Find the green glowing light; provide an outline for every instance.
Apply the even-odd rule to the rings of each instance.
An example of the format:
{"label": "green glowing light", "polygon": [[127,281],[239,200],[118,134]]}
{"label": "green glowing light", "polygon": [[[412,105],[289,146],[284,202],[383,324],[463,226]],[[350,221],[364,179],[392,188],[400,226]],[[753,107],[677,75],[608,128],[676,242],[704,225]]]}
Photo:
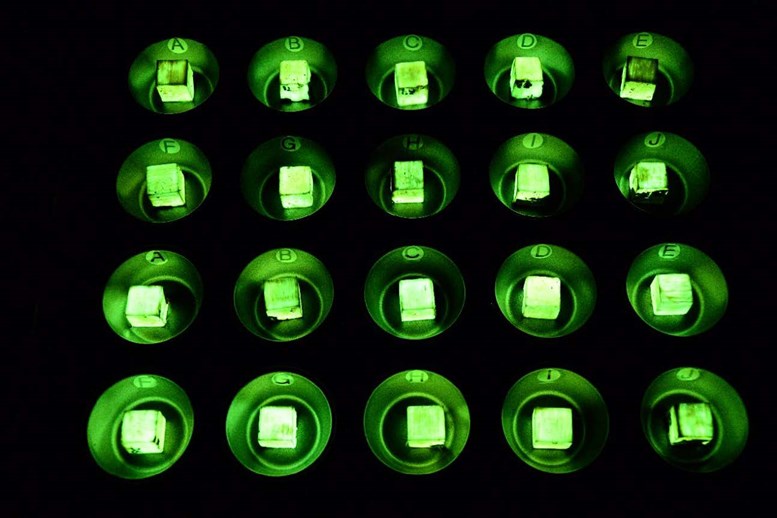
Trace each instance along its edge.
{"label": "green glowing light", "polygon": [[525,318],[531,318],[551,320],[555,320],[558,316],[560,312],[561,300],[561,281],[558,277],[537,276],[529,275],[524,281],[522,306],[521,311]]}
{"label": "green glowing light", "polygon": [[573,439],[572,408],[548,407],[537,407],[533,409],[532,418],[532,446],[536,449],[557,449],[561,450],[568,449],[572,446]]}
{"label": "green glowing light", "polygon": [[543,89],[543,79],[541,63],[539,57],[517,57],[513,60],[510,72],[510,89],[512,97],[519,99],[536,99],[541,97]]}
{"label": "green glowing light", "polygon": [[169,308],[169,304],[165,297],[163,287],[161,286],[147,286],[142,285],[130,287],[127,294],[127,301],[125,309],[125,315],[132,327],[163,327],[166,325]]}
{"label": "green glowing light", "polygon": [[675,273],[671,274],[657,274],[650,285],[650,294],[654,314],[659,316],[670,315],[684,315],[688,313],[692,306],[693,302],[693,291],[690,276],[684,273]]}
{"label": "green glowing light", "polygon": [[550,194],[550,180],[547,165],[541,164],[521,163],[516,170],[513,201],[522,201],[533,202],[547,198]]}
{"label": "green glowing light", "polygon": [[308,166],[284,166],[280,168],[279,179],[279,190],[281,201],[283,208],[305,208],[312,207],[314,203],[313,192],[313,180],[312,169]]}
{"label": "green glowing light", "polygon": [[664,162],[645,162],[638,162],[631,171],[629,177],[629,188],[630,198],[635,201],[654,203],[660,203],[664,201],[668,193],[668,181],[666,165]]}
{"label": "green glowing light", "polygon": [[160,453],[164,451],[166,420],[162,413],[157,410],[132,410],[125,413],[122,419],[120,442],[127,452],[134,455]]}
{"label": "green glowing light", "polygon": [[646,101],[652,101],[656,88],[656,80],[658,69],[658,60],[656,59],[629,56],[623,69],[621,81],[620,94],[621,98]]}
{"label": "green glowing light", "polygon": [[311,72],[307,60],[284,60],[280,62],[280,98],[295,102],[310,101],[309,86],[311,78]]}
{"label": "green glowing light", "polygon": [[706,403],[701,402],[699,403],[681,403],[670,408],[669,415],[669,428],[668,432],[670,445],[675,445],[688,442],[699,442],[706,445],[713,439],[713,419],[710,405]]}
{"label": "green glowing light", "polygon": [[303,314],[301,303],[301,295],[299,283],[295,277],[282,277],[280,278],[266,280],[264,283],[264,297],[267,316],[278,320],[286,320],[302,318]]}
{"label": "green glowing light", "polygon": [[428,88],[429,82],[427,74],[426,66],[424,61],[415,61],[411,62],[404,62],[395,64],[395,85],[397,102],[400,107],[422,105],[427,104],[429,93]]}
{"label": "green glowing light", "polygon": [[434,288],[432,280],[428,278],[417,278],[415,279],[404,279],[399,281],[399,299],[401,315],[401,320],[404,322],[424,320],[433,320],[436,315]]}
{"label": "green glowing light", "polygon": [[439,445],[443,445],[445,441],[445,420],[444,409],[438,405],[422,405],[416,406],[412,405],[407,407],[407,443],[410,448],[427,448]]}
{"label": "green glowing light", "polygon": [[194,86],[193,71],[187,60],[157,60],[157,82],[156,87],[162,102],[166,103],[173,102],[190,102],[194,100]]}
{"label": "green glowing light", "polygon": [[265,406],[260,409],[258,440],[260,446],[268,448],[284,448],[291,449],[296,448],[297,442],[297,413],[294,407],[287,407]]}
{"label": "green glowing light", "polygon": [[424,200],[424,184],[423,161],[419,160],[411,161],[394,161],[394,173],[392,179],[392,202],[397,203],[422,203]]}
{"label": "green glowing light", "polygon": [[176,207],[185,205],[185,179],[181,168],[174,163],[146,166],[146,189],[149,200],[154,207]]}

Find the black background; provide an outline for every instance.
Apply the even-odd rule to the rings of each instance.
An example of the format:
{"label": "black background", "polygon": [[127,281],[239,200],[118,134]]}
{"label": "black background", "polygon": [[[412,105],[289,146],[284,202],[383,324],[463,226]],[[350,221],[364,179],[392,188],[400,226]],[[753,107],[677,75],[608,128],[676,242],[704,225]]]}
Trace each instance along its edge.
{"label": "black background", "polygon": [[[659,2],[602,6],[596,2],[435,5],[425,2],[391,2],[355,8],[305,3],[202,7],[192,4],[42,10],[46,29],[31,15],[14,23],[10,65],[32,79],[9,85],[22,101],[11,109],[25,120],[9,141],[21,156],[17,189],[27,193],[22,204],[6,206],[17,215],[24,286],[12,315],[27,331],[8,357],[21,363],[6,394],[14,416],[6,442],[8,466],[23,486],[10,501],[23,514],[189,515],[234,512],[259,516],[400,514],[406,516],[465,515],[696,515],[729,508],[744,512],[767,500],[767,479],[774,476],[772,379],[767,359],[771,259],[773,184],[767,42],[774,29],[762,2],[746,1],[724,8],[714,2],[692,12]],[[690,364],[719,374],[740,392],[750,415],[750,439],[742,457],[722,471],[703,475],[679,471],[657,457],[644,438],[639,419],[641,395],[652,380],[667,369]],[[610,437],[600,457],[587,468],[569,475],[549,475],[528,467],[513,454],[501,433],[500,410],[507,391],[523,374],[548,365],[573,370],[596,385],[610,409]],[[362,414],[371,391],[388,376],[413,367],[438,372],[456,384],[468,401],[473,426],[463,454],[445,470],[429,476],[399,475],[379,463],[364,441]],[[304,473],[279,479],[257,476],[236,462],[224,434],[226,410],[237,391],[256,376],[277,370],[296,372],[313,379],[328,396],[336,422],[325,454]],[[184,456],[164,474],[137,482],[117,479],[99,469],[87,448],[86,425],[93,403],[112,383],[141,372],[169,377],[187,391],[195,411],[194,435]],[[464,311],[451,329],[427,341],[407,342],[388,335],[372,322],[363,303],[363,284],[370,266],[385,253],[406,243],[430,246],[448,255],[461,269],[468,290]],[[574,334],[550,341],[531,337],[510,326],[494,303],[493,286],[498,267],[513,251],[535,242],[565,246],[588,264],[597,280],[598,299],[592,318]],[[151,249],[174,250],[191,260],[201,273],[206,293],[198,317],[185,334],[160,345],[140,346],[121,340],[106,324],[101,310],[102,291],[113,270],[130,256]],[[658,333],[639,320],[626,299],[625,278],[632,260],[644,249],[662,242],[688,243],[713,257],[727,278],[730,300],[725,317],[699,337],[678,338]],[[239,323],[231,303],[234,284],[243,267],[261,252],[280,247],[300,248],[318,257],[329,269],[335,285],[334,307],[320,329],[295,343],[273,343],[254,337]],[[617,193],[612,174],[613,158],[630,135],[655,130],[677,133],[695,144],[707,158],[712,176],[710,194],[696,210],[682,217],[656,218],[636,211]],[[541,220],[523,218],[502,207],[491,190],[486,172],[493,152],[508,138],[529,131],[559,136],[580,154],[585,168],[585,195],[567,215]],[[443,141],[462,165],[461,190],[451,205],[435,217],[408,221],[386,215],[369,200],[363,170],[371,152],[384,140],[403,133],[427,134]],[[164,225],[147,225],[124,212],[115,197],[116,175],[124,159],[141,144],[167,136],[193,142],[208,156],[215,177],[205,204],[187,218]],[[281,135],[299,135],[321,143],[335,162],[338,183],[328,204],[311,217],[295,222],[270,221],[243,202],[238,180],[244,160],[258,144]],[[495,42],[523,31],[544,35],[565,46],[575,62],[576,80],[566,99],[543,110],[515,110],[492,96],[483,78],[483,58]],[[697,71],[691,91],[675,105],[647,110],[623,102],[606,87],[601,70],[602,55],[620,36],[647,30],[674,38],[689,52]],[[185,114],[162,116],[136,105],[127,88],[128,66],[146,46],[174,35],[207,44],[222,70],[216,91],[203,105]],[[409,32],[431,37],[447,47],[456,62],[456,82],[447,99],[429,109],[407,113],[383,105],[367,90],[363,67],[375,45]],[[245,80],[248,62],[261,45],[294,34],[326,44],[338,63],[338,81],[329,99],[310,111],[279,114],[253,98]]]}

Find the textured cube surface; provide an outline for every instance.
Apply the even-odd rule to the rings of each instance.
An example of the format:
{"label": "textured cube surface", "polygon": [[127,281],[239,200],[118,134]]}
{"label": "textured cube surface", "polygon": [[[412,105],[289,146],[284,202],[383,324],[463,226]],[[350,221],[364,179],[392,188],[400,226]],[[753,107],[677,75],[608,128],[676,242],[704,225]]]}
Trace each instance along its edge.
{"label": "textured cube surface", "polygon": [[540,200],[550,195],[550,182],[548,169],[545,164],[540,164],[522,163],[517,166],[514,191],[514,201],[525,201],[530,202]]}
{"label": "textured cube surface", "polygon": [[309,89],[309,85],[311,77],[311,72],[307,60],[285,60],[280,62],[280,72],[279,76],[280,84],[280,98],[295,102],[306,101],[310,100]]}
{"label": "textured cube surface", "polygon": [[557,318],[560,312],[561,300],[561,282],[559,278],[543,276],[528,276],[524,282],[522,308],[522,315],[527,318],[545,319],[552,320]]}
{"label": "textured cube surface", "polygon": [[397,102],[399,106],[406,106],[423,105],[428,102],[428,79],[425,62],[421,61],[404,62],[395,64],[395,73],[394,77]]}
{"label": "textured cube surface", "polygon": [[419,160],[414,161],[395,161],[392,179],[392,201],[395,203],[422,203],[424,200],[424,181],[423,162]]}
{"label": "textured cube surface", "polygon": [[646,101],[651,101],[655,93],[658,68],[658,59],[635,57],[628,57],[625,67],[623,69],[621,82],[620,95],[622,98]]}
{"label": "textured cube surface", "polygon": [[427,448],[433,446],[445,444],[445,420],[444,409],[438,405],[407,406],[407,443],[410,448]]}
{"label": "textured cube surface", "polygon": [[666,172],[666,164],[662,162],[637,162],[629,174],[629,195],[632,200],[653,203],[660,203],[666,199],[666,196],[669,192],[669,181]]}
{"label": "textured cube surface", "polygon": [[543,88],[543,79],[541,61],[536,57],[516,57],[512,63],[510,74],[510,85],[511,95],[517,99],[536,99],[541,97]]}
{"label": "textured cube surface", "polygon": [[160,453],[164,451],[166,420],[162,413],[157,410],[130,410],[125,413],[122,419],[120,438],[120,443],[127,452],[134,455]]}
{"label": "textured cube surface", "polygon": [[298,281],[293,277],[283,277],[265,281],[263,286],[266,313],[268,317],[280,320],[287,320],[291,319],[302,318],[301,293]]}
{"label": "textured cube surface", "polygon": [[313,191],[313,177],[311,168],[308,166],[284,166],[280,168],[279,177],[279,190],[282,206],[285,208],[305,208],[310,207],[314,204]]}
{"label": "textured cube surface", "polygon": [[162,327],[166,325],[168,313],[169,305],[165,298],[164,291],[162,286],[131,286],[128,291],[127,302],[125,309],[125,315],[129,323],[134,327]]}
{"label": "textured cube surface", "polygon": [[572,446],[573,438],[573,427],[572,410],[569,408],[557,407],[535,407],[532,413],[532,444],[535,449],[567,449]]}
{"label": "textured cube surface", "polygon": [[659,316],[672,315],[684,315],[688,313],[692,306],[693,302],[693,293],[691,280],[689,275],[684,273],[674,273],[672,274],[659,274],[655,276],[650,286],[650,291],[652,306],[654,314]]}
{"label": "textured cube surface", "polygon": [[185,179],[181,169],[177,164],[171,163],[146,166],[146,190],[149,200],[154,207],[173,207],[185,205]]}
{"label": "textured cube surface", "polygon": [[433,284],[432,280],[428,278],[419,278],[415,279],[404,279],[399,281],[399,299],[402,322],[424,320],[431,320],[435,318],[436,314],[435,300]]}
{"label": "textured cube surface", "polygon": [[714,432],[712,411],[710,405],[703,402],[697,403],[681,403],[670,408],[669,417],[669,438],[670,444],[674,445],[686,442],[699,442],[703,444],[707,444],[712,440]]}
{"label": "textured cube surface", "polygon": [[156,88],[162,102],[190,102],[194,100],[194,84],[193,71],[187,60],[159,60],[157,63],[157,77]]}
{"label": "textured cube surface", "polygon": [[297,413],[295,407],[277,406],[266,406],[260,408],[258,440],[260,446],[268,448],[295,448],[297,443]]}

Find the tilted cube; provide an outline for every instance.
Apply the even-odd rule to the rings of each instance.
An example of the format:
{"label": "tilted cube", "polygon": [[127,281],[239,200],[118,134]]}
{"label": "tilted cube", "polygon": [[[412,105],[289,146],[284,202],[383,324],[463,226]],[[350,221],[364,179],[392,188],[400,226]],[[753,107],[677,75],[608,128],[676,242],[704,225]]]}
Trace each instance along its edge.
{"label": "tilted cube", "polygon": [[265,406],[260,408],[259,421],[258,442],[260,446],[268,448],[295,448],[297,443],[297,413],[295,407],[285,406]]}
{"label": "tilted cube", "polygon": [[395,161],[394,164],[392,180],[392,203],[422,203],[424,200],[424,179],[423,162],[420,160],[412,161]]}
{"label": "tilted cube", "polygon": [[669,415],[669,441],[671,445],[681,444],[687,442],[698,442],[702,444],[708,444],[713,438],[714,432],[712,411],[708,403],[700,402],[698,403],[681,403],[670,408]]}
{"label": "tilted cube", "polygon": [[638,202],[653,203],[661,203],[666,199],[668,192],[668,180],[666,164],[662,162],[638,162],[631,170],[629,178],[629,190],[631,199]]}
{"label": "tilted cube", "polygon": [[525,278],[523,289],[522,315],[527,318],[554,320],[557,318],[560,312],[561,300],[561,283],[560,278],[544,276],[535,276],[531,275]]}
{"label": "tilted cube", "polygon": [[621,98],[645,101],[651,101],[655,94],[658,69],[658,59],[635,57],[628,57],[622,73],[620,93]]}
{"label": "tilted cube", "polygon": [[139,285],[137,286],[131,286],[128,291],[125,315],[131,326],[140,328],[145,327],[164,327],[167,322],[169,308],[169,304],[165,298],[163,287],[158,285],[148,286]]}
{"label": "tilted cube", "polygon": [[534,449],[569,449],[573,443],[573,417],[571,408],[559,407],[535,407],[532,413],[532,444]]}
{"label": "tilted cube", "polygon": [[428,278],[418,278],[414,279],[404,279],[399,281],[399,298],[401,317],[402,322],[425,320],[433,320],[436,316],[436,311],[434,289],[432,280]]}
{"label": "tilted cube", "polygon": [[194,80],[192,68],[187,60],[159,60],[157,63],[157,74],[156,89],[163,103],[174,102],[190,102],[194,100]]}
{"label": "tilted cube", "polygon": [[407,406],[407,443],[410,448],[428,448],[434,446],[443,445],[445,442],[445,418],[444,409],[438,405]]}
{"label": "tilted cube", "polygon": [[309,85],[311,78],[311,72],[307,60],[285,60],[280,62],[280,72],[279,76],[280,84],[280,98],[295,102],[310,101],[309,89]]}
{"label": "tilted cube", "polygon": [[136,455],[163,453],[165,442],[166,419],[159,410],[132,410],[125,412],[122,419],[120,435],[120,442],[122,446],[129,454]]}
{"label": "tilted cube", "polygon": [[513,201],[534,202],[547,198],[550,194],[550,180],[548,167],[544,164],[520,163],[516,171]]}
{"label": "tilted cube", "polygon": [[185,178],[181,168],[174,163],[146,166],[146,190],[149,200],[154,207],[175,207],[185,205]]}
{"label": "tilted cube", "polygon": [[416,61],[414,62],[403,62],[395,64],[395,72],[394,77],[397,102],[400,107],[421,105],[425,105],[428,101],[428,79],[425,62],[423,61]]}
{"label": "tilted cube", "polygon": [[268,317],[279,320],[286,320],[302,318],[303,314],[301,302],[301,293],[299,283],[295,277],[282,277],[265,281],[263,288],[266,313]]}
{"label": "tilted cube", "polygon": [[538,57],[515,57],[512,63],[510,74],[510,88],[512,97],[519,99],[536,99],[541,97],[543,89],[543,78],[541,62]]}
{"label": "tilted cube", "polygon": [[650,286],[650,291],[653,313],[658,316],[675,315],[684,315],[689,312],[693,304],[693,292],[691,280],[689,275],[684,273],[673,273],[671,274],[659,274],[655,276]]}
{"label": "tilted cube", "polygon": [[305,208],[313,206],[314,202],[313,191],[313,177],[311,168],[308,166],[284,166],[280,168],[279,177],[279,192],[283,208]]}

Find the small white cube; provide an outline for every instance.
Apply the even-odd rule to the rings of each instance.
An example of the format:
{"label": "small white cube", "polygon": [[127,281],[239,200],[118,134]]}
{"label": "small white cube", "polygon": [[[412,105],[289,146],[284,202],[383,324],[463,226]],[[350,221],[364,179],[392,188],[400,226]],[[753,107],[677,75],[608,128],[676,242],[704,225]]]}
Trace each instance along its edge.
{"label": "small white cube", "polygon": [[263,288],[266,313],[268,317],[279,320],[287,320],[301,318],[303,315],[301,301],[301,293],[299,283],[295,277],[282,277],[265,281]]}
{"label": "small white cube", "polygon": [[417,278],[415,279],[404,279],[399,281],[399,299],[401,318],[402,322],[425,320],[433,320],[436,316],[436,311],[434,289],[432,280],[428,278]]}
{"label": "small white cube", "polygon": [[422,203],[424,200],[424,179],[423,162],[420,160],[412,161],[395,161],[394,166],[392,180],[392,203]]}
{"label": "small white cube", "polygon": [[268,406],[260,407],[259,420],[258,442],[260,446],[267,448],[281,448],[292,449],[296,447],[297,441],[297,413],[295,407]]}
{"label": "small white cube", "polygon": [[633,57],[629,56],[623,69],[621,81],[620,96],[621,98],[645,101],[652,101],[656,88],[656,81],[658,70],[658,60],[649,58]]}
{"label": "small white cube", "polygon": [[164,327],[167,322],[169,308],[169,304],[165,297],[163,287],[157,285],[147,286],[139,285],[137,286],[131,286],[128,291],[125,315],[131,326],[140,328],[147,327]]}
{"label": "small white cube", "polygon": [[708,403],[700,402],[698,403],[681,403],[670,408],[669,417],[669,441],[671,445],[680,444],[686,442],[698,442],[706,445],[713,439],[714,431],[713,418],[711,408]]}
{"label": "small white cube", "polygon": [[523,289],[522,315],[526,318],[553,320],[557,318],[560,312],[561,300],[561,283],[560,278],[544,276],[535,276],[531,275],[525,278]]}
{"label": "small white cube", "polygon": [[314,202],[313,191],[313,180],[312,169],[308,166],[284,166],[280,168],[279,179],[279,192],[283,208],[305,208],[313,206]]}
{"label": "small white cube", "polygon": [[407,406],[407,443],[410,448],[428,448],[434,446],[445,444],[445,418],[444,409],[438,405]]}
{"label": "small white cube", "polygon": [[629,178],[629,187],[631,198],[637,201],[655,203],[659,203],[665,200],[668,193],[668,180],[666,164],[662,162],[638,162],[631,170]]}
{"label": "small white cube", "polygon": [[154,207],[175,207],[185,205],[185,179],[181,168],[174,163],[146,166],[146,190],[149,200]]}
{"label": "small white cube", "polygon": [[193,72],[192,68],[187,60],[157,60],[157,74],[156,89],[163,103],[174,102],[190,102],[194,100],[194,85]]}
{"label": "small white cube", "polygon": [[514,193],[514,201],[534,202],[547,198],[550,194],[550,180],[548,168],[546,164],[520,163],[516,171]]}
{"label": "small white cube", "polygon": [[658,316],[677,315],[684,315],[689,312],[693,304],[693,292],[691,280],[689,275],[684,273],[674,273],[672,274],[659,274],[655,276],[650,286],[650,291],[653,313]]}
{"label": "small white cube", "polygon": [[571,408],[559,407],[535,407],[532,413],[532,446],[536,449],[568,449],[572,446],[573,440],[573,417]]}
{"label": "small white cube", "polygon": [[309,89],[309,85],[311,78],[311,72],[307,60],[285,60],[280,62],[280,72],[279,76],[280,84],[280,98],[295,102],[307,101],[310,100]]}
{"label": "small white cube", "polygon": [[428,85],[429,83],[426,68],[424,61],[416,61],[412,62],[403,62],[395,64],[395,72],[394,77],[397,102],[400,107],[421,105],[425,105],[428,101]]}
{"label": "small white cube", "polygon": [[515,57],[512,63],[510,75],[510,83],[511,95],[517,99],[536,99],[541,97],[543,89],[543,78],[541,62],[538,57]]}
{"label": "small white cube", "polygon": [[122,446],[129,454],[136,455],[163,453],[165,442],[166,419],[159,410],[130,410],[123,415],[120,436],[120,442]]}

